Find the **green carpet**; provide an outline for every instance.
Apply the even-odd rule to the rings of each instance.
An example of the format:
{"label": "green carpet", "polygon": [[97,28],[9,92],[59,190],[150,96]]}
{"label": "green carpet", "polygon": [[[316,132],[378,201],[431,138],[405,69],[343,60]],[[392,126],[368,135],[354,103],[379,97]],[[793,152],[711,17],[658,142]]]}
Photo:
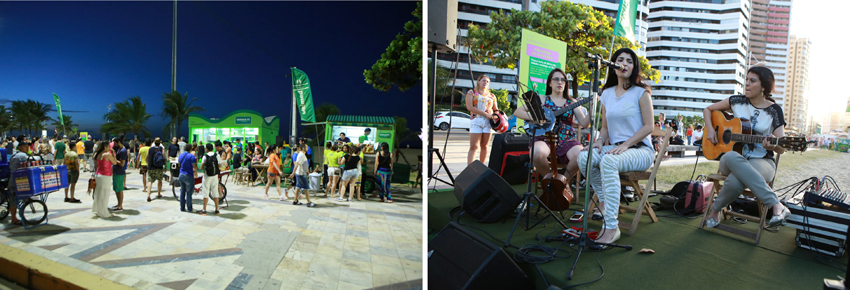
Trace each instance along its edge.
{"label": "green carpet", "polygon": [[[606,273],[601,280],[591,284],[577,287],[581,289],[820,289],[824,278],[834,279],[843,272],[819,263],[810,251],[795,246],[794,238],[796,229],[782,226],[778,232],[763,231],[759,246],[752,245],[752,241],[717,230],[698,229],[699,219],[659,217],[659,222],[653,224],[648,216],[643,216],[634,236],[628,236],[624,230],[619,243],[634,246],[633,250],[614,248],[599,253],[598,258]],[[583,251],[573,280],[567,280],[566,276],[575,258],[575,249],[569,249],[571,256],[539,265],[549,283],[561,287],[587,282],[597,278],[601,272],[596,260],[597,252]],[[459,205],[452,190],[428,193],[428,214],[429,242],[449,221],[448,212]],[[511,243],[517,246],[531,243],[536,244],[535,234],[542,236],[562,230],[556,223],[548,222],[544,228],[541,224],[527,232],[518,226]],[[480,224],[468,216],[463,216],[460,221],[487,231],[503,241],[507,238],[514,219],[509,219],[506,223]],[[546,285],[534,265],[525,263],[518,263],[525,273],[533,279],[537,289],[546,289]],[[754,230],[757,225],[751,222],[743,225],[730,221],[723,221],[743,229]],[[598,231],[601,226],[601,222],[590,220],[587,226]],[[504,245],[476,229],[469,229],[499,245]],[[632,221],[633,213],[620,214],[620,221]],[[637,253],[642,248],[655,249],[655,254]],[[675,215],[673,211],[657,211],[658,216]],[[512,186],[518,192],[525,192],[525,185]],[[516,249],[510,247],[504,249],[512,258]],[[575,203],[582,203],[585,197],[582,193]],[[551,242],[544,245],[555,247],[561,242]],[[581,225],[565,219],[568,226]],[[581,208],[574,205],[570,213]],[[846,262],[847,258],[842,256],[839,261]],[[657,196],[649,199],[657,202]],[[430,275],[428,279],[440,279]]]}

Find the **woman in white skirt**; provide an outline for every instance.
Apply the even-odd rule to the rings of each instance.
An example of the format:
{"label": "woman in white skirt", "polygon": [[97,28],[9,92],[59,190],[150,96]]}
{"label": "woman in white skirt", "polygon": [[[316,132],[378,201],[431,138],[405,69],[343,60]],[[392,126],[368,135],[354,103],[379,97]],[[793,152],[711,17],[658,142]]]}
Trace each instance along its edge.
{"label": "woman in white skirt", "polygon": [[97,150],[95,153],[95,170],[96,186],[93,198],[93,205],[92,212],[102,218],[114,217],[114,215],[110,213],[107,207],[108,201],[112,191],[112,177],[113,173],[112,171],[113,165],[118,163],[109,147],[101,141],[97,145]]}

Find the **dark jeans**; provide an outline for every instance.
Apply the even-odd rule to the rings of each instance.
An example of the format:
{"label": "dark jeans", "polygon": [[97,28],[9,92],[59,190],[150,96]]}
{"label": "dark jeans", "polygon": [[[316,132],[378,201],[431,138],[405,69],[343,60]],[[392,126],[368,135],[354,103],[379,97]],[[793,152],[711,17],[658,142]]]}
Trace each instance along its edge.
{"label": "dark jeans", "polygon": [[323,166],[323,180],[322,178],[323,187],[327,188],[327,185],[329,181],[328,170],[328,165],[326,164],[324,165]]}
{"label": "dark jeans", "polygon": [[183,174],[179,174],[180,189],[180,211],[187,211],[184,209],[188,208],[188,212],[192,212],[192,196],[194,189],[194,177],[189,175]]}

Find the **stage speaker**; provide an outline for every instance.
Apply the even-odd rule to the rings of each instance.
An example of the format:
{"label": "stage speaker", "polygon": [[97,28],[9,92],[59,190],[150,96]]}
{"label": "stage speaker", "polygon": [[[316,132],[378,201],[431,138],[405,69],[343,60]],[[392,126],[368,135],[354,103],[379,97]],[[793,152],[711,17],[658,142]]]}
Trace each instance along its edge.
{"label": "stage speaker", "polygon": [[481,162],[476,160],[467,167],[455,180],[455,184],[454,193],[463,211],[470,215],[477,221],[483,223],[491,223],[496,222],[512,211],[515,210],[522,200],[506,181],[495,172],[491,170]]}
{"label": "stage speaker", "polygon": [[282,147],[284,143],[284,136],[282,136],[278,135],[277,137],[276,135],[276,141],[275,146],[278,147]]}
{"label": "stage speaker", "polygon": [[428,280],[430,289],[533,289],[533,283],[503,249],[489,241],[471,232],[454,222],[450,222],[447,226],[440,231],[428,244]]}
{"label": "stage speaker", "polygon": [[458,4],[458,0],[438,0],[428,1],[428,30],[427,41],[437,45],[437,51],[441,53],[452,53],[456,51],[457,45],[457,31],[458,27],[457,22]]}

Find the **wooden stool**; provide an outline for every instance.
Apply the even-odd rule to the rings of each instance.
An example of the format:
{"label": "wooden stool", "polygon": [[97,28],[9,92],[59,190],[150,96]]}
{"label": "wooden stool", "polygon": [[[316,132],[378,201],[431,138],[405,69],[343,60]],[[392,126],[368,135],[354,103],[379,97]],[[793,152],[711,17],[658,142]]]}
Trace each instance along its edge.
{"label": "wooden stool", "polygon": [[[625,213],[626,211],[635,212],[635,216],[630,224],[622,222],[621,221],[619,227],[629,229],[628,235],[634,235],[642,215],[648,215],[653,223],[658,221],[657,217],[648,201],[649,194],[647,193],[651,184],[655,181],[658,169],[666,153],[672,131],[671,127],[668,127],[666,131],[653,132],[651,135],[665,137],[658,152],[657,153],[650,171],[620,172],[619,176],[621,184],[633,187],[636,195],[639,199],[637,207],[635,207],[619,204],[619,213]],[[594,194],[592,203],[589,208],[589,214],[592,214],[598,202],[598,197]],[[643,190],[638,182],[646,180],[646,186]]]}
{"label": "wooden stool", "polygon": [[[722,211],[723,220],[735,217],[758,223],[759,223],[758,229],[754,232],[749,231],[724,224],[719,224],[714,228],[721,230],[737,235],[754,240],[755,245],[759,244],[761,235],[766,223],[767,210],[761,201],[756,198],[758,206],[759,213],[758,217],[742,213],[727,211],[725,207]],[[722,188],[721,181],[725,181],[727,176],[718,173],[707,176],[707,181],[713,182],[714,186],[711,195],[708,199],[702,220],[699,227],[704,228],[713,204],[716,194],[718,194]],[[741,195],[755,198],[755,195],[749,190],[744,190]],[[775,154],[777,172],[781,154]],[[768,184],[772,190],[774,183],[777,174],[775,170],[774,178]]]}

